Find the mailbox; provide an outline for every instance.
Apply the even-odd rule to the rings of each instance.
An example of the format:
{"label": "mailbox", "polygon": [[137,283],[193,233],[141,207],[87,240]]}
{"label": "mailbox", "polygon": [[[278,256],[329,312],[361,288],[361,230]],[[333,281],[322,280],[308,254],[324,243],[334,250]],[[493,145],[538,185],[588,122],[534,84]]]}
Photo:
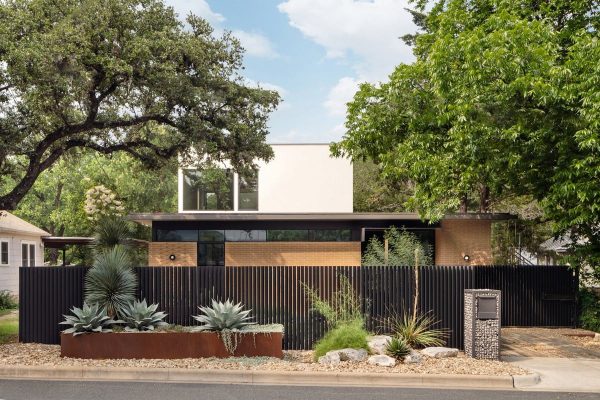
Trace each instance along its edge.
{"label": "mailbox", "polygon": [[481,359],[499,359],[500,339],[501,294],[499,290],[483,289],[466,289],[464,293],[464,340],[465,354],[470,357]]}

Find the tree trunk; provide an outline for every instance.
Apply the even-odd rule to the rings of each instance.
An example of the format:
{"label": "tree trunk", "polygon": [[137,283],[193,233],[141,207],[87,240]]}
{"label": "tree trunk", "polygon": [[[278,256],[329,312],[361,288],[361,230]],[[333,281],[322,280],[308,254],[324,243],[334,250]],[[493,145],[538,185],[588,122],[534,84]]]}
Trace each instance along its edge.
{"label": "tree trunk", "polygon": [[468,212],[468,197],[466,194],[461,198],[460,203],[460,207],[459,212],[465,214]]}
{"label": "tree trunk", "polygon": [[480,189],[480,195],[479,212],[481,213],[485,213],[489,212],[490,194],[490,190],[488,186],[486,185],[482,185]]}
{"label": "tree trunk", "polygon": [[414,284],[415,290],[413,304],[413,312],[412,319],[413,317],[413,322],[417,320],[418,313],[419,293],[419,261],[420,249],[416,247],[415,252],[415,267],[414,265],[415,273],[415,286]]}

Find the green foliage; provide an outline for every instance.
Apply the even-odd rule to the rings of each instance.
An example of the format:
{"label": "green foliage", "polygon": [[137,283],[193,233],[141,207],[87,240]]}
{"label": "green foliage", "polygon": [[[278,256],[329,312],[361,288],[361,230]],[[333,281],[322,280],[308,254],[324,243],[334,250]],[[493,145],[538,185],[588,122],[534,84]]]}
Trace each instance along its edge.
{"label": "green foliage", "polygon": [[327,332],[324,337],[315,344],[313,349],[315,359],[317,359],[330,351],[347,348],[360,349],[364,349],[368,350],[368,345],[367,341],[368,333],[364,327],[364,322],[361,318],[353,321],[345,321],[339,324]]}
{"label": "green foliage", "polygon": [[0,320],[0,345],[8,343],[18,342],[18,332],[19,328],[18,317],[14,316],[15,317],[5,317]]}
{"label": "green foliage", "polygon": [[356,321],[363,321],[363,326],[365,319],[362,309],[362,299],[356,292],[350,280],[345,275],[338,275],[339,285],[339,289],[334,292],[329,299],[320,296],[316,290],[307,286],[302,282],[302,286],[312,306],[312,308],[324,317],[329,328],[334,328],[340,325],[350,323]]}
{"label": "green foliage", "polygon": [[422,31],[407,39],[414,44],[415,63],[408,65],[399,65],[387,81],[379,85],[363,84],[348,107],[346,124],[347,132],[341,142],[332,146],[333,154],[359,160],[370,159],[380,166],[384,178],[399,181],[407,180],[414,184],[414,193],[408,203],[409,208],[418,209],[423,218],[436,221],[449,212],[466,212],[470,206],[482,212],[503,210],[495,207],[501,199],[524,195],[530,196],[542,206],[546,219],[553,221],[555,235],[567,232],[572,236],[580,262],[589,265],[600,266],[600,194],[597,183],[600,179],[600,100],[598,96],[600,69],[600,41],[598,37],[600,9],[594,1],[551,0],[543,2],[494,0],[471,2],[460,0],[440,0],[432,3],[418,2],[417,11]]}
{"label": "green foliage", "polygon": [[432,326],[437,322],[431,314],[424,314],[414,316],[404,312],[403,316],[392,312],[389,322],[394,332],[394,336],[404,341],[409,346],[416,349],[435,346],[444,346],[447,335],[446,331],[438,329],[433,329]]}
{"label": "green foliage", "polygon": [[96,255],[93,267],[87,272],[85,280],[85,301],[91,304],[97,304],[102,308],[106,310],[110,316],[120,315],[122,311],[131,303],[135,301],[135,297],[137,285],[137,278],[131,266],[128,252],[121,246],[116,246],[110,249],[106,249],[101,251]]}
{"label": "green foliage", "polygon": [[411,350],[412,350],[404,338],[400,337],[393,337],[387,344],[385,350],[386,354],[398,360],[402,360],[406,355],[410,354]]}
{"label": "green foliage", "polygon": [[71,327],[63,331],[63,333],[71,333],[75,336],[85,333],[100,332],[112,332],[111,326],[114,324],[120,323],[122,321],[116,321],[110,318],[106,313],[105,308],[101,307],[97,304],[88,305],[85,301],[82,308],[73,307],[71,311],[72,315],[64,315],[65,319],[64,321],[59,323],[59,325],[69,325]]}
{"label": "green foliage", "polygon": [[412,193],[409,182],[394,182],[391,180],[384,181],[381,177],[380,172],[380,168],[371,161],[363,161],[357,160],[353,162],[353,210],[356,212],[396,212],[407,211],[406,203]]}
{"label": "green foliage", "polygon": [[168,315],[163,312],[157,312],[158,304],[153,304],[148,306],[145,299],[140,302],[135,301],[122,309],[120,314],[125,326],[125,331],[151,331],[158,327],[164,326],[168,326],[168,324],[162,320]]}
{"label": "green foliage", "polygon": [[112,248],[119,245],[123,247],[131,246],[131,239],[133,235],[133,230],[130,223],[119,217],[105,217],[100,219],[96,222],[94,238],[94,245],[97,251],[100,251]]}
{"label": "green foliage", "polygon": [[600,297],[591,290],[589,289],[582,289],[579,293],[579,298],[580,312],[579,323],[582,328],[600,333]]}
{"label": "green foliage", "polygon": [[199,308],[203,315],[195,316],[192,317],[203,324],[196,329],[199,330],[215,331],[234,330],[240,330],[246,326],[255,324],[255,322],[250,322],[251,317],[249,315],[252,310],[244,310],[242,303],[234,304],[228,298],[225,303],[212,299],[212,307],[199,307]]}
{"label": "green foliage", "polygon": [[124,152],[152,167],[158,167],[166,160],[180,156],[188,162],[193,150],[208,154],[210,159],[229,159],[235,170],[253,166],[257,159],[269,159],[273,152],[265,142],[268,117],[280,101],[277,92],[246,86],[241,75],[243,50],[238,40],[229,32],[217,36],[208,22],[195,15],[188,15],[184,23],[162,0],[120,0],[92,1],[42,0],[16,0],[0,3],[0,128],[3,146],[0,154],[0,209],[14,210],[42,172],[73,150],[86,148],[102,154]]}
{"label": "green foliage", "polygon": [[418,251],[418,265],[432,265],[432,251],[430,246],[423,244],[415,234],[392,227],[386,231],[384,236],[388,241],[388,251],[387,262],[385,255],[385,244],[376,237],[370,239],[362,256],[362,265],[367,266],[386,266],[384,265],[415,266],[415,255]]}
{"label": "green foliage", "polygon": [[6,290],[0,290],[0,310],[4,310],[15,309],[18,307],[18,303],[16,298],[15,297],[10,291]]}

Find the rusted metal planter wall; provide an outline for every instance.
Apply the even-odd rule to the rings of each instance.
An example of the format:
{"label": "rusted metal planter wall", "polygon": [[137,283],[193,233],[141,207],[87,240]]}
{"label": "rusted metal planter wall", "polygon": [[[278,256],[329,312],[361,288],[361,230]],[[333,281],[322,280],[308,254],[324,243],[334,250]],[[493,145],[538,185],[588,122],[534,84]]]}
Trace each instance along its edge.
{"label": "rusted metal planter wall", "polygon": [[72,334],[61,334],[61,356],[65,357],[89,359],[176,359],[210,357],[224,358],[233,356],[240,357],[249,357],[262,356],[282,358],[282,333],[278,332],[266,333],[237,333],[233,339],[237,344],[233,354],[228,352],[219,333],[213,332],[192,333],[188,332],[144,332],[142,333],[96,333],[73,336]]}
{"label": "rusted metal planter wall", "polygon": [[[367,316],[367,325],[371,330],[386,329],[385,318],[391,314],[412,310],[414,287],[414,269],[410,267],[306,267],[140,267],[135,269],[139,279],[139,297],[160,305],[168,314],[168,322],[181,325],[194,325],[195,321],[190,317],[199,313],[197,306],[209,305],[212,298],[223,300],[227,298],[245,303],[260,324],[279,323],[285,325],[284,349],[307,349],[324,334],[326,328],[324,320],[314,312],[302,288],[302,282],[329,297],[338,287],[339,275],[346,275],[363,299],[363,308]],[[419,268],[420,292],[419,311],[431,313],[439,321],[436,327],[449,329],[448,345],[462,348],[463,328],[463,289],[497,289],[502,291],[502,326],[573,326],[576,322],[576,298],[578,279],[569,268],[557,266],[428,266]],[[59,323],[72,306],[82,306],[86,267],[25,267],[20,269],[20,341],[59,344]]]}

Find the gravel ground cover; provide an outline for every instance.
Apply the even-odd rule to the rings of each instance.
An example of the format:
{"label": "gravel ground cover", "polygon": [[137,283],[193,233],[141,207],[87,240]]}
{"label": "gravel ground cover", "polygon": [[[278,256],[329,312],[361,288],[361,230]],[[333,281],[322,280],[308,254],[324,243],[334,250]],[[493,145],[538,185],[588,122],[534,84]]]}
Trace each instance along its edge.
{"label": "gravel ground cover", "polygon": [[344,362],[338,365],[323,365],[313,362],[312,351],[284,351],[285,355],[283,360],[268,357],[219,359],[213,358],[169,360],[90,360],[67,358],[60,358],[60,346],[56,345],[28,344],[15,343],[0,346],[0,365],[43,366],[72,366],[125,367],[205,369],[280,371],[308,371],[351,372],[362,373],[366,372],[389,373],[447,374],[494,375],[520,375],[528,373],[519,367],[499,361],[477,360],[465,357],[462,353],[456,358],[435,359],[424,357],[422,364],[399,364],[394,367],[382,367],[370,365],[365,362],[358,363]]}

